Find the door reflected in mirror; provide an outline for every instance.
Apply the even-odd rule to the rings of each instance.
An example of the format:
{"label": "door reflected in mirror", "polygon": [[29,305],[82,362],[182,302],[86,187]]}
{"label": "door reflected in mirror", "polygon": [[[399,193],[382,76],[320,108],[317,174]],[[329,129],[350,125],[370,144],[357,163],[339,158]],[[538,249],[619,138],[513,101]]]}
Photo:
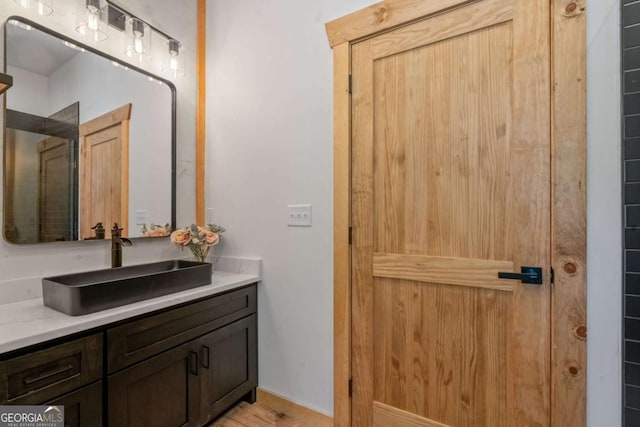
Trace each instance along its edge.
{"label": "door reflected in mirror", "polygon": [[5,94],[6,106],[4,153],[4,237],[11,243],[37,243],[96,239],[94,225],[101,223],[109,230],[115,221],[124,228],[123,237],[142,237],[152,224],[175,226],[175,90],[170,83],[118,61],[24,19],[11,18],[5,25],[6,71],[14,77],[13,87]]}

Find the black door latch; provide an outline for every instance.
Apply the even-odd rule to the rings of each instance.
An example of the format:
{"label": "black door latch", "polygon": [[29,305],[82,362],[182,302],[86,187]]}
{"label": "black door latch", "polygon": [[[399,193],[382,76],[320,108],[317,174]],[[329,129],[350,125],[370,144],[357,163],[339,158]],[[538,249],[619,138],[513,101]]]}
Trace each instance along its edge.
{"label": "black door latch", "polygon": [[522,283],[529,284],[543,285],[542,272],[542,268],[538,267],[521,267],[521,274],[508,272],[498,272],[498,278],[503,279],[507,279],[520,280]]}

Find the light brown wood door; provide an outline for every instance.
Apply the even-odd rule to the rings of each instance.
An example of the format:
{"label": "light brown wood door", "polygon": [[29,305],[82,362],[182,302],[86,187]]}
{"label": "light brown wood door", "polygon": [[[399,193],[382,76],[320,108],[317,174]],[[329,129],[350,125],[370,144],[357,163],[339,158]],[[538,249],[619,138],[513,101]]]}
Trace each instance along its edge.
{"label": "light brown wood door", "polygon": [[[353,426],[461,426],[482,427],[546,426],[550,424],[550,145],[549,2],[545,0],[481,0],[352,45],[353,92],[352,97],[352,373],[353,377],[352,422]],[[515,280],[498,279],[498,271],[518,273],[523,265],[543,268],[543,285],[527,285]]]}
{"label": "light brown wood door", "polygon": [[126,105],[85,123],[80,126],[81,148],[81,191],[82,197],[79,202],[81,214],[81,239],[92,237],[93,233],[92,227],[100,221],[109,230],[116,222],[123,228],[122,236],[128,236],[129,159],[129,125],[131,109],[131,104]]}

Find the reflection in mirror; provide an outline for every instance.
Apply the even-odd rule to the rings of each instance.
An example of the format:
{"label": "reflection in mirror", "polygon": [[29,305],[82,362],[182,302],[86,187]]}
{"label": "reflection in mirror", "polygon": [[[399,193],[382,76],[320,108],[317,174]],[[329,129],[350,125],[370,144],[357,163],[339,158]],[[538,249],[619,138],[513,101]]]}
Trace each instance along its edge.
{"label": "reflection in mirror", "polygon": [[7,241],[14,243],[32,243],[96,239],[95,225],[101,222],[109,230],[115,221],[124,228],[123,237],[142,237],[154,224],[175,226],[175,91],[169,83],[69,40],[22,18],[11,18],[5,26],[6,58],[6,72],[14,77],[13,88],[6,93],[6,109],[4,155],[4,234]]}

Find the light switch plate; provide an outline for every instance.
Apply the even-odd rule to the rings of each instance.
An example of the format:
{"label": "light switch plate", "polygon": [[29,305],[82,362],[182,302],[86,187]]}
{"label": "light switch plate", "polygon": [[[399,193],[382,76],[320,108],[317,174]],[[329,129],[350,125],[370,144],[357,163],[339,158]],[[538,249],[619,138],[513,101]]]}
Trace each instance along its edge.
{"label": "light switch plate", "polygon": [[312,227],[312,206],[307,204],[303,205],[288,205],[288,226],[293,227]]}
{"label": "light switch plate", "polygon": [[146,210],[136,210],[135,216],[136,220],[136,225],[145,225],[147,222],[147,217],[148,211]]}

